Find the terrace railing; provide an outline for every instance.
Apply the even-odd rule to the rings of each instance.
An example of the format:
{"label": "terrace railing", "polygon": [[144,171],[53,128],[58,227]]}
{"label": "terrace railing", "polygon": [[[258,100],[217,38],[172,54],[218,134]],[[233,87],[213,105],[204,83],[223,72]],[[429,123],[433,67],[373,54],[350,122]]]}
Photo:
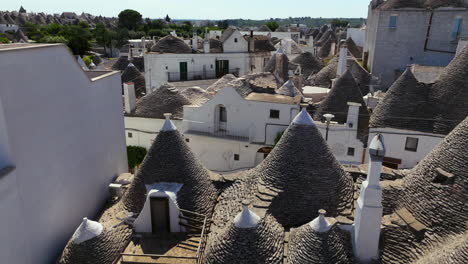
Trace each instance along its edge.
{"label": "terrace railing", "polygon": [[[211,70],[209,71],[203,71],[173,72],[167,72],[168,82],[190,81],[191,80],[204,80],[215,79],[219,78],[219,74],[216,73],[216,71]],[[238,77],[239,75],[240,70],[239,68],[235,68],[228,71],[228,73],[232,74]]]}

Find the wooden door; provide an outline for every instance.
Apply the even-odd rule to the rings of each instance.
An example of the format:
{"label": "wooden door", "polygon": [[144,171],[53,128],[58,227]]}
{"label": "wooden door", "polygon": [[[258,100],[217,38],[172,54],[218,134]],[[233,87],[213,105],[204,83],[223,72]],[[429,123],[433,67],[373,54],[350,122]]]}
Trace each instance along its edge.
{"label": "wooden door", "polygon": [[180,62],[180,68],[179,66],[180,70],[180,81],[187,81],[188,79],[188,67],[187,62]]}
{"label": "wooden door", "polygon": [[169,202],[167,197],[151,197],[150,202],[151,212],[152,232],[155,233],[166,232],[170,232],[169,211]]}
{"label": "wooden door", "polygon": [[224,76],[224,75],[229,73],[229,60],[217,60],[216,63],[216,78],[220,78]]}

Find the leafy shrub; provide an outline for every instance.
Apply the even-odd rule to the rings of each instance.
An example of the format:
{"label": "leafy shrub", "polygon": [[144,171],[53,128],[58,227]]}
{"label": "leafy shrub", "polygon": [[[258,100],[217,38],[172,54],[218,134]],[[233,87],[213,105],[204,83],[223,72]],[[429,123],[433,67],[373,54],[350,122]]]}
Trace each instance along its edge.
{"label": "leafy shrub", "polygon": [[87,66],[89,67],[90,63],[91,65],[92,60],[92,56],[84,56],[82,59],[83,61],[86,65]]}
{"label": "leafy shrub", "polygon": [[8,38],[3,37],[0,37],[0,43],[7,44],[11,42],[7,39]]}
{"label": "leafy shrub", "polygon": [[129,169],[131,170],[140,164],[142,164],[141,163],[146,155],[147,151],[144,147],[134,146],[127,146],[127,150],[128,164]]}

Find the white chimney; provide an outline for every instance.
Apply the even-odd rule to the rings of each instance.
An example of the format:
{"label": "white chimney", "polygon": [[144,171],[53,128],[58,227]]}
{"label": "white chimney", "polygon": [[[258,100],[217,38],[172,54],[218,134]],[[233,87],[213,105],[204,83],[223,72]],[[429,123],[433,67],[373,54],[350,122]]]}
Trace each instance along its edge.
{"label": "white chimney", "polygon": [[142,37],[141,40],[141,45],[142,53],[145,53],[146,49],[146,41],[145,37]]}
{"label": "white chimney", "polygon": [[362,183],[361,188],[360,195],[358,199],[355,214],[353,245],[354,255],[362,262],[366,262],[379,257],[379,242],[381,227],[381,219],[383,210],[382,203],[382,191],[379,184],[383,159],[385,155],[385,148],[382,135],[379,134],[374,137],[369,146],[369,151],[370,159],[368,169],[367,179]]}
{"label": "white chimney", "polygon": [[351,128],[357,128],[358,124],[359,114],[359,110],[362,105],[358,103],[352,102],[348,102],[348,107],[347,122],[346,120],[347,125]]}
{"label": "white chimney", "polygon": [[192,42],[192,50],[196,50],[194,51],[198,50],[198,37],[196,32],[194,29],[193,33]]}
{"label": "white chimney", "polygon": [[136,106],[136,102],[135,91],[134,83],[130,82],[123,84],[124,90],[124,96],[125,112],[127,113],[131,113],[135,110]]}
{"label": "white chimney", "polygon": [[347,47],[343,42],[340,49],[339,55],[339,59],[337,69],[337,77],[341,76],[347,69],[347,55],[348,51]]}
{"label": "white chimney", "polygon": [[206,31],[205,34],[205,38],[203,43],[203,47],[204,53],[210,53],[210,48],[209,35]]}

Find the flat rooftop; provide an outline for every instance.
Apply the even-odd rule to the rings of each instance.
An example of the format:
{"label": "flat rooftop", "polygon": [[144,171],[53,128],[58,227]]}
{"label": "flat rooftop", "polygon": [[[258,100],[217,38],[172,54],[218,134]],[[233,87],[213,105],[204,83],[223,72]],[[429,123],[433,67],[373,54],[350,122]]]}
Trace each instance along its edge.
{"label": "flat rooftop", "polygon": [[54,46],[61,46],[65,44],[57,44],[37,43],[13,43],[11,44],[0,44],[0,51],[13,50],[23,49],[30,48],[38,48]]}

